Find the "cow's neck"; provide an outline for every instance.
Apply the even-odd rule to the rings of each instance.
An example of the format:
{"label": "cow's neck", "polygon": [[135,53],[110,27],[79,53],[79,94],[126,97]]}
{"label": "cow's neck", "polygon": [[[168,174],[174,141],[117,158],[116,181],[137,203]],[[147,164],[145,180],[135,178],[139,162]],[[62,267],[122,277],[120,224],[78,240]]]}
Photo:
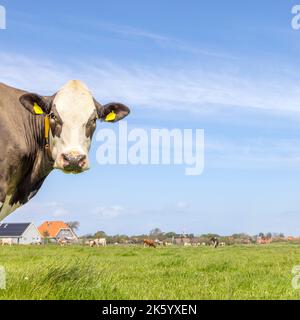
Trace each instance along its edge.
{"label": "cow's neck", "polygon": [[44,121],[43,117],[29,115],[29,117],[25,120],[24,124],[26,128],[26,133],[24,137],[20,137],[20,139],[24,139],[26,146],[26,152],[20,160],[20,165],[11,181],[11,184],[5,199],[4,203],[0,204],[0,221],[10,214],[12,212],[29,201],[33,197],[35,196],[46,178],[53,169],[53,163],[50,159],[45,149],[44,128]]}
{"label": "cow's neck", "polygon": [[31,136],[31,142],[30,140],[31,145],[30,150],[32,150],[32,155],[34,160],[32,166],[33,164],[32,171],[32,178],[39,180],[45,178],[53,169],[53,162],[51,158],[50,160],[49,154],[45,148],[46,144],[45,135],[45,124],[43,116],[35,116],[31,119],[33,130],[30,132],[34,132]]}
{"label": "cow's neck", "polygon": [[29,128],[28,133],[25,138],[29,152],[22,161],[22,165],[20,169],[20,178],[18,182],[13,196],[12,203],[18,203],[21,205],[29,201],[38,191],[42,185],[45,179],[53,169],[53,162],[49,157],[45,148],[44,125],[44,118],[41,116],[30,116],[28,122]]}

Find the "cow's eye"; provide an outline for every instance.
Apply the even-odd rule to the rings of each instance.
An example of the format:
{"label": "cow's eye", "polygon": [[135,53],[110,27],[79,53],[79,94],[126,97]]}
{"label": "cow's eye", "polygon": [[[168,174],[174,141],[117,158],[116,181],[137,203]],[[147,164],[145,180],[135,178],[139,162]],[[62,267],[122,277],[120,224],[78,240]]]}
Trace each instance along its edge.
{"label": "cow's eye", "polygon": [[95,118],[97,117],[93,118],[90,120],[93,125],[96,124],[97,118]]}
{"label": "cow's eye", "polygon": [[49,117],[50,115],[50,119],[55,120],[56,120],[56,115],[54,113],[50,113]]}

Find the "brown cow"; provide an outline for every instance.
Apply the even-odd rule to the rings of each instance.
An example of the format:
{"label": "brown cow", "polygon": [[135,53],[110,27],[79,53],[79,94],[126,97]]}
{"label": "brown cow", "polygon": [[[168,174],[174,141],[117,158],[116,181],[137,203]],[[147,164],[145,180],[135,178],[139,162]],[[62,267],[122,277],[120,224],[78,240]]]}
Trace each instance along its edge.
{"label": "brown cow", "polygon": [[58,239],[57,244],[61,245],[59,246],[64,246],[68,244],[68,241],[65,239]]}
{"label": "brown cow", "polygon": [[260,236],[257,240],[257,244],[270,244],[272,242],[272,238],[268,238],[263,236],[261,238]]}
{"label": "brown cow", "polygon": [[144,246],[144,247],[149,246],[147,247],[152,247],[156,248],[156,246],[154,240],[145,239],[143,240]]}

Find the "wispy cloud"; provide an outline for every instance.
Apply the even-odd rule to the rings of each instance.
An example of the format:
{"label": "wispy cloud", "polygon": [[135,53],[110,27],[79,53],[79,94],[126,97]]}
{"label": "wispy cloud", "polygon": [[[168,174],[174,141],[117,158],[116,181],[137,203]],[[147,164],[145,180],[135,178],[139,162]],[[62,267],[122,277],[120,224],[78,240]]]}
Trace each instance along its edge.
{"label": "wispy cloud", "polygon": [[96,208],[94,211],[95,214],[105,218],[114,218],[118,217],[124,213],[125,212],[125,208],[119,205],[114,205],[110,206],[104,206]]}
{"label": "wispy cloud", "polygon": [[[100,30],[117,34],[131,38],[140,38],[148,40],[153,42],[157,45],[164,48],[168,49],[172,49],[175,51],[180,51],[189,53],[197,55],[204,55],[213,57],[217,58],[228,59],[235,59],[237,58],[227,53],[225,53],[220,50],[211,50],[205,49],[196,44],[193,44],[184,40],[172,37],[168,35],[155,33],[144,29],[130,26],[126,25],[115,24],[106,22],[92,21],[84,21],[84,23],[90,25],[88,26],[93,27],[99,31]],[[89,34],[88,37],[93,37],[93,35]],[[94,36],[97,34],[96,32]]]}
{"label": "wispy cloud", "polygon": [[140,37],[156,41],[168,41],[171,39],[170,38],[164,35],[159,34],[148,31],[144,29],[132,27],[133,26],[115,24],[111,23],[103,22],[96,21],[98,22],[92,21],[85,21],[85,23],[89,23],[88,24],[101,29],[115,33],[134,37]]}
{"label": "wispy cloud", "polygon": [[30,202],[26,209],[28,211],[34,212],[38,212],[42,214],[45,213],[49,216],[51,216],[54,218],[59,218],[67,216],[70,213],[65,207],[62,203],[53,201],[51,202],[47,202],[43,203],[37,202]]}
{"label": "wispy cloud", "polygon": [[220,138],[218,139],[210,139],[206,144],[206,165],[210,167],[216,167],[220,168],[224,167],[237,168],[267,168],[282,167],[295,169],[295,167],[299,168],[300,164],[300,139],[283,139],[251,138],[253,139],[246,138],[241,141],[237,140],[228,140]]}
{"label": "wispy cloud", "polygon": [[179,201],[176,205],[176,208],[180,210],[184,210],[189,208],[190,206],[189,204],[183,201]]}
{"label": "wispy cloud", "polygon": [[[52,35],[53,30],[56,30],[55,37],[67,39],[71,42],[75,40],[76,44],[80,38],[82,41],[87,40],[91,43],[98,43],[100,38],[101,39],[109,38],[111,41],[112,35],[117,41],[121,38],[126,38],[127,41],[136,42],[148,41],[158,48],[168,50],[173,53],[180,52],[191,54],[197,57],[204,56],[220,59],[237,60],[237,57],[219,48],[209,49],[207,43],[205,46],[182,39],[159,32],[155,32],[141,27],[91,19],[87,19],[80,17],[74,18],[74,16],[69,17],[65,15],[59,19],[57,24],[50,26],[46,24],[40,25],[38,29],[36,28],[35,17],[30,14],[21,12],[17,14],[17,19],[13,20],[14,25],[18,26],[20,29],[24,30],[24,28],[32,33],[38,33],[42,31],[46,34]],[[88,27],[88,32],[77,26],[82,25]],[[69,28],[62,27],[67,20]]]}
{"label": "wispy cloud", "polygon": [[36,221],[37,225],[46,219],[65,219],[71,213],[63,203],[58,202],[54,201],[48,202],[41,202],[34,199],[24,206],[17,210],[15,214],[8,216],[7,219],[9,222],[13,222],[24,221],[24,219],[30,221]]}
{"label": "wispy cloud", "polygon": [[184,66],[179,69],[164,68],[160,67],[156,68],[138,65],[122,66],[110,63],[97,61],[88,63],[70,63],[64,65],[50,61],[18,55],[2,54],[0,56],[0,81],[29,90],[50,94],[56,91],[68,80],[78,78],[86,82],[98,98],[104,100],[118,99],[132,105],[136,108],[143,107],[162,110],[180,110],[186,112],[211,112],[220,107],[225,108],[254,108],[260,110],[277,111],[291,113],[295,112],[299,113],[300,89],[295,80],[289,81],[288,77],[280,77],[261,73],[259,79],[236,72],[216,70],[212,67],[210,71],[199,68],[194,69]]}

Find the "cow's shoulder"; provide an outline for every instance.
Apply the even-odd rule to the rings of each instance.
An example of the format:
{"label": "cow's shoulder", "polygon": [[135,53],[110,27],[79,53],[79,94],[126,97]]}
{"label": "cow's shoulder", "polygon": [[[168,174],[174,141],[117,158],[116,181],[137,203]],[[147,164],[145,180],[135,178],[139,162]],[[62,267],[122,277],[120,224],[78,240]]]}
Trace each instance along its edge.
{"label": "cow's shoulder", "polygon": [[11,86],[5,84],[1,82],[0,83],[0,96],[1,98],[1,94],[14,95],[16,95],[18,97],[25,93],[26,93],[26,91],[21,89],[15,88]]}
{"label": "cow's shoulder", "polygon": [[15,155],[22,155],[27,152],[26,140],[22,137],[25,137],[27,132],[31,128],[26,124],[32,115],[26,110],[21,106],[19,99],[21,95],[25,93],[25,91],[8,86],[0,82],[0,111],[1,115],[0,122],[0,147],[2,151],[6,149],[9,154],[13,150]]}
{"label": "cow's shoulder", "polygon": [[24,109],[21,104],[19,99],[23,94],[27,93],[26,91],[14,88],[6,85],[2,83],[0,83],[0,104],[1,118],[6,117],[12,121],[15,119],[16,120],[20,119],[25,116],[26,117],[29,112]]}

